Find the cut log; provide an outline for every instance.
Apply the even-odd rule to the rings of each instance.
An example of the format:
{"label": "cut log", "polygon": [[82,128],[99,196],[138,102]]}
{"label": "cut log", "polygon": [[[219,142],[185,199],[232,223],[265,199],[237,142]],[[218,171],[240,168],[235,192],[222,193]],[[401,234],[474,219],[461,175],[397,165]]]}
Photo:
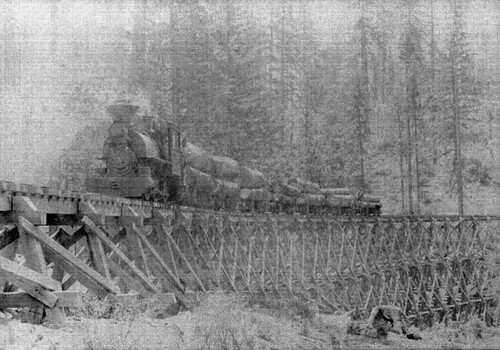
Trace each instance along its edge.
{"label": "cut log", "polygon": [[240,174],[238,162],[230,158],[226,157],[217,156],[213,156],[213,169],[212,174],[218,179],[232,181],[238,178],[239,174]]}
{"label": "cut log", "polygon": [[234,182],[227,181],[216,179],[215,181],[217,185],[216,189],[217,190],[213,191],[213,196],[218,198],[221,199],[235,199],[239,198],[240,194],[240,189],[238,184]]}
{"label": "cut log", "polygon": [[296,199],[295,197],[291,197],[286,195],[282,195],[280,198],[280,202],[287,205],[294,205],[296,203]]}
{"label": "cut log", "polygon": [[282,185],[281,190],[282,193],[286,196],[292,197],[295,198],[300,196],[301,194],[301,190],[297,187],[290,185]]}
{"label": "cut log", "polygon": [[320,186],[316,183],[299,178],[294,178],[289,180],[288,185],[291,185],[297,188],[302,192],[304,193],[315,194],[319,193],[320,187]]}
{"label": "cut log", "polygon": [[331,195],[327,197],[326,201],[330,206],[335,207],[353,206],[356,202],[356,198],[354,196],[350,195]]}
{"label": "cut log", "polygon": [[316,207],[323,206],[325,203],[325,196],[320,194],[309,194],[307,193],[303,195],[305,200],[305,202],[308,206],[312,206]]}
{"label": "cut log", "polygon": [[359,207],[364,208],[374,208],[381,207],[381,203],[379,202],[358,202]]}
{"label": "cut log", "polygon": [[61,284],[47,276],[32,270],[2,257],[0,257],[0,276],[22,289],[30,295],[38,300],[48,307],[53,308],[58,298],[50,291],[61,290]]}
{"label": "cut log", "polygon": [[[20,308],[24,307],[35,308],[47,306],[45,304],[34,298],[30,294],[22,292],[13,292],[9,293],[0,293],[0,309],[11,308]],[[55,291],[51,292],[57,299],[53,307],[84,307],[83,298],[84,293],[73,291]]]}
{"label": "cut log", "polygon": [[376,203],[380,203],[380,198],[377,196],[370,194],[366,194],[364,193],[359,196],[359,199],[364,202]]}
{"label": "cut log", "polygon": [[242,200],[251,200],[252,198],[252,190],[245,188],[241,188],[239,198]]}
{"label": "cut log", "polygon": [[186,186],[191,189],[196,189],[203,192],[211,193],[217,190],[217,184],[214,178],[210,175],[204,172],[195,169],[191,167],[185,167]]}
{"label": "cut log", "polygon": [[264,189],[254,189],[252,190],[251,191],[251,198],[255,201],[269,201],[271,198],[270,192]]}
{"label": "cut log", "polygon": [[281,197],[284,196],[280,193],[271,192],[270,194],[271,196],[270,200],[277,203],[280,202],[281,202]]}
{"label": "cut log", "polygon": [[322,188],[321,190],[320,188],[320,193],[326,196],[335,195],[350,195],[351,193],[350,189],[348,188]]}
{"label": "cut log", "polygon": [[202,149],[188,142],[187,141],[183,149],[184,154],[187,165],[193,168],[206,173],[211,173],[213,168],[213,157],[208,153]]}
{"label": "cut log", "polygon": [[241,166],[239,174],[240,183],[240,187],[247,189],[258,189],[262,188],[264,189],[268,189],[269,185],[268,181],[262,172],[245,167]]}

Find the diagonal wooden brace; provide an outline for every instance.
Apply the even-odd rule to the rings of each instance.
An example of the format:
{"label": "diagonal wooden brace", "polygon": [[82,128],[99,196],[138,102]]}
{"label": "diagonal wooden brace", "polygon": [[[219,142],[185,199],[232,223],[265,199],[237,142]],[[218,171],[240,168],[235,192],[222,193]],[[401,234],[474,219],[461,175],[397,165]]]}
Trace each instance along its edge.
{"label": "diagonal wooden brace", "polygon": [[20,217],[20,224],[25,231],[40,242],[45,250],[55,262],[60,264],[66,272],[73,275],[84,286],[93,291],[100,296],[104,296],[110,293],[118,294],[119,290],[115,285],[83,262],[81,261],[59,244],[51,239],[46,235],[39,232],[36,227],[23,217]]}
{"label": "diagonal wooden brace", "polygon": [[32,270],[2,257],[0,257],[0,276],[22,289],[27,293],[44,304],[45,305],[50,308],[54,307],[58,299],[55,295],[50,292],[51,291],[59,290],[61,288],[61,284],[53,280],[49,277]]}
{"label": "diagonal wooden brace", "polygon": [[87,217],[83,217],[82,221],[89,229],[93,231],[102,242],[106,246],[112,250],[118,257],[120,259],[127,264],[128,268],[136,275],[143,286],[152,291],[159,294],[159,291],[156,287],[143,272],[138,269],[128,257],[106,236],[106,234]]}

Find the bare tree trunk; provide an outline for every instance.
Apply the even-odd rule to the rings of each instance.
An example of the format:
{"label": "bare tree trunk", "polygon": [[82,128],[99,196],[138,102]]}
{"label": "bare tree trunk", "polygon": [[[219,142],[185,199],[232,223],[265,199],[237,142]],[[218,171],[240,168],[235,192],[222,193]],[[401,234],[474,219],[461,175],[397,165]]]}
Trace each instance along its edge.
{"label": "bare tree trunk", "polygon": [[405,195],[404,172],[404,147],[402,133],[402,129],[400,111],[399,107],[398,106],[396,111],[397,115],[398,128],[399,146],[399,160],[400,174],[401,196],[402,202],[401,209],[401,213],[405,213]]}
{"label": "bare tree trunk", "polygon": [[408,171],[407,175],[408,181],[408,208],[409,214],[414,214],[413,205],[413,178],[412,159],[413,157],[412,152],[413,148],[412,141],[412,134],[411,121],[412,123],[411,111],[408,109],[413,109],[412,102],[408,103],[408,99],[412,93],[411,89],[410,74],[410,68],[409,63],[406,63],[405,71],[406,81],[406,92],[407,96],[406,105],[407,107],[405,112],[406,116],[407,145],[407,167]]}
{"label": "bare tree trunk", "polygon": [[308,51],[308,36],[307,36],[309,14],[306,2],[302,2],[300,8],[302,15],[302,26],[301,57],[302,85],[302,113],[304,117],[304,133],[303,137],[305,145],[305,159],[306,173],[309,180],[313,181],[314,174],[312,162],[312,145],[313,141],[312,130],[312,123],[311,112],[313,108],[311,104],[311,94],[310,77],[308,76],[309,70],[309,62],[308,57],[314,57],[314,53]]}
{"label": "bare tree trunk", "polygon": [[179,53],[178,52],[177,41],[176,41],[178,34],[178,21],[176,4],[176,0],[172,0],[169,2],[170,20],[170,59],[172,68],[171,71],[171,87],[170,91],[171,95],[171,101],[172,113],[173,117],[176,122],[180,115],[179,98],[179,71],[180,73],[179,63],[177,58]]}
{"label": "bare tree trunk", "polygon": [[[497,96],[500,96],[500,60],[498,59],[500,56],[500,2],[497,1],[496,4],[497,21],[496,36],[496,55],[497,59],[496,62],[496,90]],[[497,101],[495,112],[495,115],[498,119],[500,116],[500,110],[499,101]]]}
{"label": "bare tree trunk", "polygon": [[[457,187],[458,215],[464,215],[464,200],[463,177],[463,162],[461,152],[461,124],[459,100],[459,88],[461,84],[457,65],[457,52],[456,43],[452,41],[451,54],[451,71],[452,93],[452,106],[454,126],[454,174],[456,177]],[[453,0],[454,10],[454,16],[457,16],[457,1]],[[458,18],[454,18],[453,28],[453,32],[457,29],[455,22]],[[454,32],[452,35],[456,35]]]}
{"label": "bare tree trunk", "polygon": [[409,214],[414,215],[413,204],[413,182],[412,159],[412,141],[411,122],[411,118],[410,113],[406,112],[407,130],[407,157],[408,179],[408,204]]}
{"label": "bare tree trunk", "polygon": [[436,52],[435,31],[434,9],[434,0],[430,0],[431,2],[431,45],[430,49],[431,67],[431,73],[432,89],[432,93],[434,93],[435,85],[436,81],[435,74],[435,68]]}
{"label": "bare tree trunk", "polygon": [[359,136],[360,162],[360,182],[359,186],[364,190],[366,187],[365,164],[365,153],[366,129],[368,124],[369,114],[368,105],[369,107],[369,92],[368,63],[367,38],[365,9],[365,5],[364,1],[361,1],[361,14],[362,18],[361,29],[361,68],[360,91],[360,95],[361,108],[359,116],[359,124],[360,132]]}
{"label": "bare tree trunk", "polygon": [[[458,213],[460,215],[464,215],[464,204],[463,181],[462,173],[463,171],[463,165],[461,153],[461,124],[459,107],[458,94],[458,89],[459,81],[456,70],[456,64],[455,59],[456,58],[452,57],[452,94],[454,129],[454,145],[455,149],[454,164],[454,170],[456,178],[457,184]],[[452,56],[456,54],[453,52]]]}
{"label": "bare tree trunk", "polygon": [[286,11],[284,1],[281,1],[281,22],[280,45],[280,66],[279,89],[279,111],[281,134],[281,139],[284,144],[285,142],[285,128],[286,122],[285,118],[286,102],[285,79],[285,29]]}
{"label": "bare tree trunk", "polygon": [[415,67],[413,67],[412,78],[412,95],[411,95],[413,123],[414,134],[413,138],[415,159],[415,179],[416,177],[415,186],[416,195],[415,210],[415,214],[420,214],[420,208],[421,196],[420,183],[419,160],[419,155],[418,132],[418,116],[419,110],[417,98],[418,88],[418,84],[416,74]]}

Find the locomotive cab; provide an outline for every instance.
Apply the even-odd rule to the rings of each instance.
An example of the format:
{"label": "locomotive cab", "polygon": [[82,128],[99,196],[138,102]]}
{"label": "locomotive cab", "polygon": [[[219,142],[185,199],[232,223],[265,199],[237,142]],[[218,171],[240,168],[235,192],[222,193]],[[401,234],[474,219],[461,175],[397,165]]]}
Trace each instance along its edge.
{"label": "locomotive cab", "polygon": [[158,122],[157,127],[152,136],[156,141],[160,148],[161,157],[167,165],[167,168],[163,168],[162,171],[156,173],[156,177],[160,179],[160,187],[164,188],[165,191],[168,191],[168,201],[178,201],[182,196],[182,188],[183,166],[184,159],[181,149],[185,134],[183,130],[172,122],[162,120]]}

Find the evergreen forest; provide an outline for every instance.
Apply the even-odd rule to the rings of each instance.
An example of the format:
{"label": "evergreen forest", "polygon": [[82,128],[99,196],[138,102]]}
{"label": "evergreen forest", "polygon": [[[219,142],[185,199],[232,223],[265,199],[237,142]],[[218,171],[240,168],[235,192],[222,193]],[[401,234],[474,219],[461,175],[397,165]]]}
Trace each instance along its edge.
{"label": "evergreen forest", "polygon": [[104,107],[118,98],[126,98],[141,106],[141,112],[174,122],[185,130],[189,141],[214,154],[228,156],[275,179],[298,177],[319,183],[324,187],[347,187],[381,196],[384,214],[456,213],[461,214],[500,214],[500,1],[491,0],[312,0],[308,1],[288,0],[142,0],[86,1],[48,0],[40,3],[5,1],[0,6],[0,70],[0,122],[0,160],[4,165],[0,179],[82,189],[83,181],[98,166],[110,119]]}

